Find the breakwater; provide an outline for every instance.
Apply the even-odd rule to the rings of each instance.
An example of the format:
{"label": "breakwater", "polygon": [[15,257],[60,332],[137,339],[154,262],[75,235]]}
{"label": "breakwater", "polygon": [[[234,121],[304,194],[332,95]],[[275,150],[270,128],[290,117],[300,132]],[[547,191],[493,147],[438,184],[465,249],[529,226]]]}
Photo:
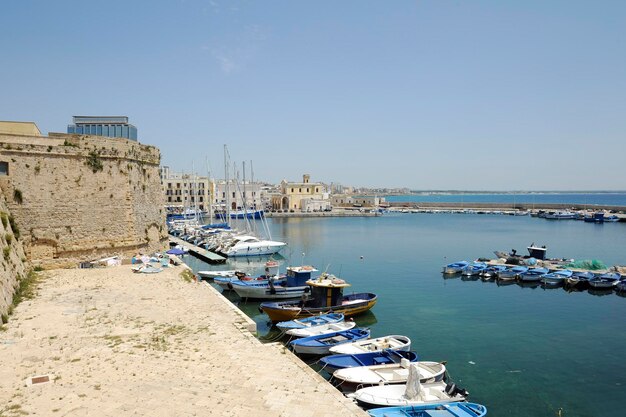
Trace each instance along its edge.
{"label": "breakwater", "polygon": [[602,210],[626,213],[626,206],[612,205],[602,205],[551,203],[520,203],[516,204],[504,203],[468,202],[406,202],[397,201],[388,203],[390,207],[410,208],[421,209],[419,208],[442,209],[480,209],[503,210],[560,210],[564,209],[577,210]]}

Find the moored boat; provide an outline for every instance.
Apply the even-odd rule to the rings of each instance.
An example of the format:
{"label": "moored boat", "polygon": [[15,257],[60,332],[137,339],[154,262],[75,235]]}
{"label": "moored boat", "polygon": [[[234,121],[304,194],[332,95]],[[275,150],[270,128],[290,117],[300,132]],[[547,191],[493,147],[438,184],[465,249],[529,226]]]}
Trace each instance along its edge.
{"label": "moored boat", "polygon": [[515,266],[505,270],[497,272],[497,276],[498,280],[505,281],[512,281],[516,279],[521,274],[528,271],[528,267],[519,265],[520,266]]}
{"label": "moored boat", "polygon": [[344,315],[340,313],[328,313],[294,320],[286,321],[277,323],[275,326],[284,331],[290,329],[303,328],[310,327],[319,325],[340,322],[344,320]]}
{"label": "moored boat", "polygon": [[548,269],[540,267],[537,268],[531,268],[524,272],[519,275],[519,280],[522,282],[537,282],[541,281],[542,277],[550,271]]}
{"label": "moored boat", "polygon": [[565,285],[569,287],[582,287],[588,285],[591,279],[595,278],[595,276],[592,272],[586,271],[578,271],[573,273],[570,277],[566,278]]}
{"label": "moored boat", "polygon": [[342,313],[347,317],[359,314],[369,310],[377,303],[377,294],[369,293],[358,293],[343,295],[343,289],[351,285],[329,274],[322,274],[318,279],[306,281],[311,288],[310,294],[304,294],[302,299],[297,301],[263,302],[259,308],[262,312],[266,313],[273,322],[293,320],[329,312]]}
{"label": "moored boat", "polygon": [[371,417],[427,417],[431,416],[446,417],[483,417],[487,415],[487,408],[479,404],[467,402],[460,402],[456,403],[419,405],[414,405],[402,407],[388,407],[378,408],[367,410]]}
{"label": "moored boat", "polygon": [[317,270],[310,266],[301,266],[299,267],[288,267],[286,277],[282,280],[276,281],[272,276],[266,281],[256,282],[258,281],[238,281],[232,282],[232,288],[241,298],[262,299],[277,299],[298,298],[310,291],[310,287],[306,283]]}
{"label": "moored boat", "polygon": [[490,265],[481,272],[481,278],[486,281],[497,277],[499,272],[504,271],[508,268],[504,265]]}
{"label": "moored boat", "polygon": [[371,330],[362,328],[355,328],[348,330],[321,335],[317,335],[294,340],[289,342],[289,346],[298,354],[311,355],[323,355],[328,354],[330,348],[339,344],[348,343],[359,340],[368,338]]}
{"label": "moored boat", "polygon": [[[400,364],[388,364],[346,368],[337,370],[333,374],[333,379],[336,385],[340,387],[345,392],[357,387],[376,385],[398,384],[402,384],[406,383],[408,378],[410,361],[406,360],[402,360]],[[420,370],[420,383],[436,382],[443,380],[446,370],[445,365],[439,362],[423,361],[415,362]]]}
{"label": "moored boat", "polygon": [[473,262],[465,267],[461,272],[462,275],[469,276],[478,275],[487,268],[487,264],[483,262]]}
{"label": "moored boat", "polygon": [[359,389],[354,394],[350,394],[349,397],[354,399],[361,405],[369,408],[379,406],[408,406],[430,404],[440,404],[454,402],[464,401],[468,394],[465,390],[457,388],[455,384],[451,383],[447,384],[442,381],[430,383],[420,383],[420,370],[416,364],[412,363],[409,368],[409,376],[406,384],[400,384],[375,386]]}
{"label": "moored boat", "polygon": [[371,352],[355,354],[337,354],[328,356],[319,360],[324,370],[331,374],[340,369],[365,366],[388,364],[399,364],[404,359],[414,362],[418,361],[418,356],[416,352],[412,351],[399,351],[388,349],[379,352]]}
{"label": "moored boat", "polygon": [[301,338],[313,336],[333,333],[341,331],[349,330],[355,327],[356,323],[351,320],[341,322],[326,324],[298,329],[292,329],[287,331],[286,334],[292,336]]}
{"label": "moored boat", "polygon": [[469,265],[469,261],[461,261],[457,262],[451,263],[443,267],[443,271],[441,271],[445,274],[453,274],[460,273],[463,269]]}
{"label": "moored boat", "polygon": [[590,286],[596,289],[611,289],[617,284],[621,277],[619,273],[610,272],[608,273],[602,274],[588,281]]}
{"label": "moored boat", "polygon": [[224,270],[220,271],[198,271],[198,276],[204,279],[212,279],[218,277],[234,277],[236,272],[238,271],[235,270]]}
{"label": "moored boat", "polygon": [[541,281],[544,286],[556,287],[564,284],[565,280],[573,275],[573,271],[565,269],[567,270],[558,270],[554,272],[545,274],[541,277]]}
{"label": "moored boat", "polygon": [[348,344],[343,344],[330,349],[330,354],[355,354],[369,352],[379,352],[388,349],[407,351],[411,349],[411,342],[410,337],[398,335],[390,335],[387,336],[359,341]]}

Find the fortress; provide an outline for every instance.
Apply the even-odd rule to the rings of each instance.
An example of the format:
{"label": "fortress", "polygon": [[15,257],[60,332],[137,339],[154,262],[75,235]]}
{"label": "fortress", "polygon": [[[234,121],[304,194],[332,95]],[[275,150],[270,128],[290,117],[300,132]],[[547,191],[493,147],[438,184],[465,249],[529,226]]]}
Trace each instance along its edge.
{"label": "fortress", "polygon": [[[139,251],[150,252],[165,249],[167,241],[163,196],[159,174],[160,153],[157,148],[126,139],[70,134],[51,133],[42,137],[37,129],[24,124],[21,129],[0,130],[0,188],[4,197],[0,202],[0,210],[7,219],[11,218],[12,224],[4,226],[2,243],[12,253],[4,258],[11,260],[14,265],[27,263],[47,268],[75,266],[81,262],[114,255],[133,255]],[[0,300],[0,313],[5,312],[8,295],[17,280],[6,277],[24,273],[24,265],[17,269],[5,266],[5,276],[0,276],[0,287],[4,295]]]}

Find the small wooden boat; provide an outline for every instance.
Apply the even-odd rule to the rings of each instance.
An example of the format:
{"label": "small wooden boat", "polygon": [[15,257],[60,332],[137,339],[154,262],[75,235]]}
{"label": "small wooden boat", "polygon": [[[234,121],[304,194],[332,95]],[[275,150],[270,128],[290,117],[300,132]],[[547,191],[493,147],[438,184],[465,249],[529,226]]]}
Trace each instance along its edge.
{"label": "small wooden boat", "polygon": [[588,285],[591,279],[595,278],[595,275],[591,272],[586,271],[582,272],[575,272],[569,277],[565,279],[565,285],[569,287],[582,287]]}
{"label": "small wooden boat", "polygon": [[[405,359],[399,364],[389,364],[347,368],[337,370],[333,374],[334,382],[344,391],[348,391],[358,388],[374,385],[401,384],[405,384],[408,378],[410,361]],[[435,382],[443,380],[446,370],[445,364],[437,362],[429,362],[421,361],[416,363],[419,368],[420,374],[420,382],[423,383]]]}
{"label": "small wooden boat", "polygon": [[610,289],[614,287],[622,276],[618,273],[606,273],[589,280],[589,284],[592,288],[601,289]]}
{"label": "small wooden boat", "polygon": [[379,352],[388,349],[407,351],[411,349],[411,342],[410,337],[398,335],[390,335],[387,336],[359,341],[347,344],[343,344],[330,349],[330,354],[356,354],[368,352]]}
{"label": "small wooden boat", "polygon": [[525,266],[515,266],[508,269],[498,272],[497,275],[498,280],[505,281],[514,281],[522,273],[526,272],[529,268]]}
{"label": "small wooden boat", "polygon": [[522,282],[537,282],[541,281],[542,277],[550,271],[548,269],[539,267],[541,268],[533,268],[529,269],[525,272],[519,274],[519,280]]}
{"label": "small wooden boat", "polygon": [[555,287],[563,285],[566,279],[571,277],[574,273],[570,270],[559,270],[554,272],[546,274],[541,277],[541,281],[545,287],[546,286]]}
{"label": "small wooden boat", "polygon": [[214,277],[214,283],[218,284],[223,289],[233,290],[233,283],[238,281],[245,282],[254,282],[267,284],[269,279],[270,278],[274,278],[274,284],[279,285],[284,282],[286,275],[279,275],[279,264],[275,261],[269,261],[265,263],[265,268],[264,273],[256,277],[249,276],[242,272],[238,271],[235,272],[234,276],[230,277]]}
{"label": "small wooden boat", "polygon": [[615,287],[616,291],[621,293],[622,292],[626,291],[626,280],[625,278],[621,278],[615,285]]}
{"label": "small wooden boat", "polygon": [[287,331],[286,334],[292,336],[301,338],[319,335],[323,335],[342,331],[349,330],[355,327],[356,323],[353,321],[344,321],[341,322],[326,324],[298,329],[292,329]]}
{"label": "small wooden boat", "polygon": [[377,294],[369,293],[357,293],[343,296],[343,289],[351,285],[329,274],[323,274],[318,278],[306,282],[311,288],[310,294],[304,294],[300,301],[262,302],[259,309],[268,315],[272,322],[288,321],[330,312],[341,313],[347,317],[359,314],[369,310],[377,303]]}
{"label": "small wooden boat", "polygon": [[473,262],[473,263],[466,266],[461,272],[462,275],[469,276],[478,275],[487,268],[487,264],[483,262]]}
{"label": "small wooden boat", "polygon": [[307,328],[308,327],[339,322],[344,321],[344,315],[340,313],[329,313],[293,320],[276,323],[276,327],[284,331],[291,329]]}
{"label": "small wooden boat", "polygon": [[507,269],[508,268],[504,265],[490,265],[481,272],[481,278],[485,281],[487,281],[498,276],[498,273]]}
{"label": "small wooden boat", "polygon": [[398,351],[389,349],[379,352],[372,352],[356,354],[337,354],[328,356],[320,359],[320,364],[328,373],[332,374],[339,369],[386,364],[400,364],[403,359],[409,360],[409,362],[415,362],[419,359],[417,353],[413,351]]}
{"label": "small wooden boat", "polygon": [[460,273],[463,269],[469,265],[469,261],[461,261],[457,262],[451,263],[443,267],[443,271],[441,271],[445,274],[453,274]]}
{"label": "small wooden boat", "polygon": [[431,404],[425,405],[415,405],[403,407],[388,407],[378,408],[367,410],[371,417],[427,417],[431,416],[446,417],[483,417],[487,415],[487,407],[475,403],[465,402],[463,403]]}
{"label": "small wooden boat", "polygon": [[356,400],[361,405],[368,408],[379,406],[416,406],[428,404],[440,404],[454,402],[464,401],[468,395],[467,391],[457,388],[455,384],[451,383],[447,384],[442,381],[430,383],[420,383],[421,377],[419,368],[416,363],[412,363],[409,368],[409,376],[406,384],[399,384],[375,386],[360,389],[347,396]]}
{"label": "small wooden boat", "polygon": [[288,343],[289,345],[296,353],[308,355],[323,355],[328,354],[330,348],[339,344],[346,343],[350,343],[357,340],[368,338],[370,334],[370,329],[356,328],[350,330],[342,331],[321,335],[312,336],[294,340]]}

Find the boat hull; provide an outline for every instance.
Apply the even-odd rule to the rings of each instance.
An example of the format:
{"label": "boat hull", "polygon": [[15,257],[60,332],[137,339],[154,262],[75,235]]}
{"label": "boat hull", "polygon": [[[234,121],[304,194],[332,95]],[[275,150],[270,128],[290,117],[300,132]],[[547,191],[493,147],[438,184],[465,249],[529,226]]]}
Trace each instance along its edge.
{"label": "boat hull", "polygon": [[326,313],[342,313],[346,317],[357,315],[365,312],[371,309],[377,303],[377,296],[372,293],[357,293],[342,297],[345,304],[326,307],[301,307],[298,303],[288,302],[276,302],[262,303],[260,307],[261,311],[267,314],[272,322],[277,322],[286,321],[313,316]]}
{"label": "boat hull", "polygon": [[430,415],[427,411],[436,411],[438,416],[443,417],[449,416],[450,417],[462,416],[473,417],[484,417],[487,413],[486,407],[482,405],[474,403],[448,403],[446,404],[415,405],[407,407],[386,407],[367,410],[371,417],[414,417]]}
{"label": "boat hull", "polygon": [[359,404],[365,407],[398,406],[425,405],[426,404],[441,404],[461,401],[465,401],[465,396],[458,393],[451,396],[445,393],[446,384],[443,382],[422,384],[421,389],[421,398],[413,400],[407,399],[404,395],[406,388],[406,384],[394,385],[377,386],[360,389],[350,396],[356,400]]}
{"label": "boat hull", "polygon": [[[361,386],[400,384],[406,384],[409,374],[409,370],[399,364],[393,364],[389,365],[379,365],[339,369],[333,373],[334,382],[338,384],[345,391],[353,390]],[[443,380],[446,370],[445,365],[438,362],[425,362],[416,362],[420,372],[420,382],[425,383],[438,382]]]}
{"label": "boat hull", "polygon": [[236,283],[232,283],[232,288],[241,298],[260,299],[283,299],[298,298],[302,296],[305,292],[309,292],[310,288],[308,286],[290,287],[283,287],[275,285],[272,289],[269,285],[248,285]]}

